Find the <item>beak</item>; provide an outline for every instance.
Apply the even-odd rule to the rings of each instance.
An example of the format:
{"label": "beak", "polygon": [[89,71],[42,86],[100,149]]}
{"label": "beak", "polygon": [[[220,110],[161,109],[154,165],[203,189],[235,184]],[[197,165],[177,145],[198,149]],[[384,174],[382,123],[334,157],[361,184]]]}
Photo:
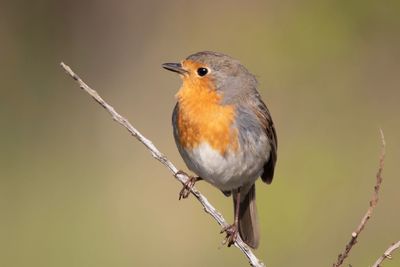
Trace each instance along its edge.
{"label": "beak", "polygon": [[161,65],[163,66],[162,67],[170,71],[176,72],[183,75],[189,72],[187,71],[186,70],[182,68],[182,64],[178,63],[165,63]]}

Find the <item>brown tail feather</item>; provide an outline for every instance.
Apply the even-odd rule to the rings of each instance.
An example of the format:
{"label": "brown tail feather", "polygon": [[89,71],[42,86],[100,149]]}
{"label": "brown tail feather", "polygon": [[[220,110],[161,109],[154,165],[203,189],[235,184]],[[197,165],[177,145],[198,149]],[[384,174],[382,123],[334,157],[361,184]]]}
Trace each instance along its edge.
{"label": "brown tail feather", "polygon": [[[255,190],[255,185],[253,184],[250,189],[246,196],[242,195],[239,210],[239,233],[242,239],[246,244],[252,248],[257,248],[259,244],[259,236],[258,219],[256,207]],[[235,207],[236,199],[237,196],[235,192],[233,195],[234,203]],[[236,207],[233,208],[236,210]]]}

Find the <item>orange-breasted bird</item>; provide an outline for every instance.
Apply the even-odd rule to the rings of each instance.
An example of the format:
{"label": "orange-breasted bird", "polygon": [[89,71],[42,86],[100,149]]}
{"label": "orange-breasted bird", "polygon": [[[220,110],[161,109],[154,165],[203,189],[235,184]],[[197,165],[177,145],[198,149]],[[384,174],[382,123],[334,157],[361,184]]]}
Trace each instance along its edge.
{"label": "orange-breasted bird", "polygon": [[192,177],[180,192],[180,197],[187,197],[191,188],[197,180],[202,179],[212,184],[228,196],[233,195],[234,205],[234,223],[221,231],[227,234],[226,241],[229,247],[235,242],[238,232],[244,242],[253,248],[257,248],[259,244],[259,231],[255,198],[255,182],[259,176],[267,184],[272,183],[277,156],[277,140],[275,128],[269,112],[257,90],[257,79],[239,61],[221,53],[206,51],[192,54],[180,63],[166,63],[162,65],[165,69],[178,73],[182,79],[183,83],[177,94],[177,103],[173,112],[172,121],[174,137],[179,151],[188,168],[200,177]]}

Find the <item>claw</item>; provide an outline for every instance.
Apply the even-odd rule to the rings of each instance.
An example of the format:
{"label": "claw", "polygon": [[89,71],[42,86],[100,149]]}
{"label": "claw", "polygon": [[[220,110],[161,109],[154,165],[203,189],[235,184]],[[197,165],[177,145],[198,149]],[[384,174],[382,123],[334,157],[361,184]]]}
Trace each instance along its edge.
{"label": "claw", "polygon": [[226,226],[219,232],[222,233],[226,232],[226,236],[222,243],[223,245],[227,244],[228,248],[229,247],[234,244],[237,238],[238,234],[238,229],[235,223],[231,225]]}
{"label": "claw", "polygon": [[179,195],[179,200],[184,199],[188,197],[191,191],[191,190],[195,184],[198,179],[198,177],[193,176],[185,183],[184,183],[183,187],[180,192]]}

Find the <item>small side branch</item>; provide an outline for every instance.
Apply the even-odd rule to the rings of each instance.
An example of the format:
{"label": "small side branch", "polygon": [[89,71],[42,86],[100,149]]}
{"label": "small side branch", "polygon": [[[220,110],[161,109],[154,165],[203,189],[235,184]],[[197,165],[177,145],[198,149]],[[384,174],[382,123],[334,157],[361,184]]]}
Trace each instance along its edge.
{"label": "small side branch", "polygon": [[371,199],[369,203],[369,207],[366,213],[363,217],[360,223],[356,229],[351,235],[351,239],[347,244],[343,253],[339,254],[338,257],[337,262],[333,264],[333,267],[338,267],[342,265],[344,261],[348,256],[353,246],[357,243],[357,239],[360,234],[363,230],[366,224],[372,215],[373,211],[377,204],[379,199],[379,193],[381,186],[383,178],[382,177],[383,167],[384,169],[385,148],[386,144],[383,132],[380,128],[381,141],[382,143],[381,153],[379,163],[379,167],[378,171],[376,175],[376,183],[374,187],[374,191]]}
{"label": "small side branch", "polygon": [[372,267],[380,267],[382,262],[386,259],[392,259],[392,253],[397,249],[399,249],[400,245],[400,240],[395,243],[392,244],[384,253],[374,264]]}
{"label": "small side branch", "polygon": [[[150,140],[143,136],[137,129],[133,127],[127,119],[122,116],[110,105],[94,90],[81,80],[79,76],[74,73],[71,68],[62,62],[60,65],[66,72],[70,76],[78,83],[80,88],[90,95],[93,99],[105,109],[107,110],[114,120],[127,129],[131,135],[138,139],[138,141],[145,145],[153,157],[167,167],[176,179],[183,184],[189,180],[189,175],[177,169],[171,161],[166,158],[166,156],[161,153]],[[228,225],[221,213],[217,211],[203,195],[194,187],[190,191],[202,205],[206,213],[210,214],[217,222],[220,226],[225,227]],[[253,253],[249,247],[238,237],[234,245],[241,251],[243,252],[249,261],[250,265],[256,267],[260,267],[265,266]]]}

